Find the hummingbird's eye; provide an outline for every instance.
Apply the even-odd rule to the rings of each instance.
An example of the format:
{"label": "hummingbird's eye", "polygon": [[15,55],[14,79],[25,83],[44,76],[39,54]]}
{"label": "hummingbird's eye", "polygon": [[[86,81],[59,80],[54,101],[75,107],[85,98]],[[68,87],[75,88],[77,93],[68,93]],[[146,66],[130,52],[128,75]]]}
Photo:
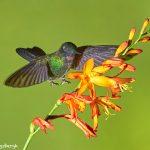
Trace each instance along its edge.
{"label": "hummingbird's eye", "polygon": [[65,50],[66,48],[66,46],[61,47]]}

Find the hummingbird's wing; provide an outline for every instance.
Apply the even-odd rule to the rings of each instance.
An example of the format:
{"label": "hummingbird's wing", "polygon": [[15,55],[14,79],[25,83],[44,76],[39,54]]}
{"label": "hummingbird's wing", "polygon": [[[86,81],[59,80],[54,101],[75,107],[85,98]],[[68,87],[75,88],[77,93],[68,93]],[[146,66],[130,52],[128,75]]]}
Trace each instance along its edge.
{"label": "hummingbird's wing", "polygon": [[75,57],[72,67],[74,69],[78,70],[82,70],[85,62],[89,59],[92,58],[94,59],[94,65],[97,66],[101,65],[103,61],[108,60],[106,59],[112,58],[115,54],[115,52],[118,46],[116,45],[99,45],[97,46],[86,46],[78,47],[77,52],[81,53],[80,54],[76,54]]}
{"label": "hummingbird's wing", "polygon": [[52,77],[53,75],[51,71],[47,62],[47,59],[45,55],[45,58],[34,61],[31,61],[30,63],[18,70],[9,77],[8,78],[5,82],[5,86],[6,85],[13,87],[25,87],[30,86],[36,84],[38,84],[45,81],[49,79],[49,77]]}
{"label": "hummingbird's wing", "polygon": [[20,56],[29,61],[31,61],[37,57],[43,56],[47,54],[40,48],[38,47],[34,47],[32,48],[17,48],[16,51]]}

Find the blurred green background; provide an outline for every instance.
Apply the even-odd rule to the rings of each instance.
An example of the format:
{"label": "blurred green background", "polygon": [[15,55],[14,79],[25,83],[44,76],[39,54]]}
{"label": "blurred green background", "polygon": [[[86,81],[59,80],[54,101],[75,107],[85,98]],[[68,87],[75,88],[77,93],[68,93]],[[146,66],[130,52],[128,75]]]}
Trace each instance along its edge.
{"label": "blurred green background", "polygon": [[[60,96],[65,92],[71,92],[78,82],[74,80],[71,85],[66,84],[62,86],[55,86],[51,87],[47,82],[33,87],[19,89],[10,88],[3,85],[3,81],[14,71],[27,63],[27,62],[17,55],[15,51],[16,47],[29,47],[38,46],[42,48],[48,53],[52,52],[58,49],[61,44],[66,41],[71,41],[75,43],[79,46],[89,44],[93,45],[102,44],[118,44],[127,39],[130,28],[134,26],[138,29],[141,27],[145,18],[150,17],[150,1],[148,0],[143,1],[131,0],[122,1],[118,0],[109,1],[93,0],[12,0],[0,0],[0,85],[0,144],[17,144],[19,148],[17,149],[21,150],[29,132],[29,125],[32,119],[37,116],[44,117],[52,107]],[[131,64],[136,65],[137,69],[135,73],[125,73],[130,77],[136,77],[137,81],[133,85],[134,93],[123,93],[123,98],[116,102],[114,102],[123,107],[123,110],[116,115],[111,117],[106,121],[104,113],[103,112],[99,120],[99,126],[97,134],[97,138],[91,138],[89,141],[82,132],[72,124],[65,120],[57,120],[53,122],[55,129],[54,131],[49,131],[47,135],[40,132],[34,137],[28,150],[73,150],[90,149],[113,150],[148,150],[150,147],[150,122],[149,115],[150,111],[149,107],[150,103],[148,92],[149,94],[150,72],[149,68],[150,62],[150,43],[145,44],[140,44],[139,47],[143,49],[144,53],[130,61]],[[91,113],[88,107],[86,111],[83,115],[84,120],[91,122]],[[69,112],[64,104],[60,109],[56,111],[57,114]]]}

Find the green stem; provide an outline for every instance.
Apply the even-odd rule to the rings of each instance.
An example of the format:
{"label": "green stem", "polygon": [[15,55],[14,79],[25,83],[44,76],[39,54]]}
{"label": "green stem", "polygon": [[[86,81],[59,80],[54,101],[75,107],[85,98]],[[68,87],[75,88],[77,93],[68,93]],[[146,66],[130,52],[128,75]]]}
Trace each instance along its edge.
{"label": "green stem", "polygon": [[138,43],[142,36],[141,34],[140,34],[137,39],[138,40],[133,41],[133,43],[130,43],[132,44],[128,47],[126,49],[123,53],[122,55],[125,55],[129,49],[130,49],[135,45]]}
{"label": "green stem", "polygon": [[144,36],[148,34],[150,34],[150,28],[148,31],[142,34],[142,36]]}
{"label": "green stem", "polygon": [[128,45],[130,46],[126,48],[126,50],[121,54],[124,55],[128,52],[129,48],[130,49],[139,42],[139,41],[142,37],[147,35],[150,34],[150,28],[148,31],[144,33],[140,33],[137,39],[137,40],[134,41],[130,44],[132,45]]}
{"label": "green stem", "polygon": [[[31,142],[32,137],[40,130],[39,126],[34,132],[30,133],[23,148],[23,150],[27,150],[28,147],[30,142]],[[59,102],[58,100],[57,102],[48,114],[48,116],[52,114],[61,104],[60,100]],[[47,118],[47,117],[46,116],[46,118]]]}

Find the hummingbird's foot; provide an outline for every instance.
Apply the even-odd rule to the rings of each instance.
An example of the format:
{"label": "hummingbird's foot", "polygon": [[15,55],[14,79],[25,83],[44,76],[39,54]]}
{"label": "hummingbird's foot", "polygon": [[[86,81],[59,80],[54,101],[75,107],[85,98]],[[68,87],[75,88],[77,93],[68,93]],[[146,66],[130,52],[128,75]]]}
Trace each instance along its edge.
{"label": "hummingbird's foot", "polygon": [[54,85],[59,85],[59,83],[49,80],[48,81],[52,87]]}
{"label": "hummingbird's foot", "polygon": [[61,85],[62,85],[66,83],[70,84],[71,82],[65,79],[62,79]]}

